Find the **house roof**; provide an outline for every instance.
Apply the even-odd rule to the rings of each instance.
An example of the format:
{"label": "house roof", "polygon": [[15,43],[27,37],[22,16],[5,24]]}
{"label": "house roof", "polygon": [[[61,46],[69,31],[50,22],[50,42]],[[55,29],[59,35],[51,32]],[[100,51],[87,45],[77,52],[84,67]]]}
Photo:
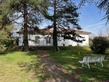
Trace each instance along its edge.
{"label": "house roof", "polygon": [[[46,30],[40,29],[40,32],[34,30],[30,30],[28,31],[30,35],[31,34],[40,34],[38,33],[47,34],[52,34],[53,32],[53,30]],[[66,31],[70,32],[73,31],[78,34],[88,35],[92,33],[90,32],[89,32],[81,30],[74,30],[69,29]],[[16,33],[22,34],[23,32],[24,31],[20,31]],[[59,30],[58,32],[60,32]]]}
{"label": "house roof", "polygon": [[[89,32],[81,30],[66,30],[69,32],[73,31],[78,34],[82,34],[87,35],[91,34],[91,32]],[[44,31],[47,33],[51,33],[52,35],[53,31],[54,30],[48,30]]]}
{"label": "house roof", "polygon": [[78,34],[84,34],[88,35],[92,33],[90,32],[89,32],[81,30],[76,30],[74,31]]}

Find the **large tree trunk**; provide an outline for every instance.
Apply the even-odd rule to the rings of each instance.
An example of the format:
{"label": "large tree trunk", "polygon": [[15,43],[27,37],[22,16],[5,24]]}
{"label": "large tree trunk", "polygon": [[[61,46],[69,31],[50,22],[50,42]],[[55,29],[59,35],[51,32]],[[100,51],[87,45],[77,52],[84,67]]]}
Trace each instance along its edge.
{"label": "large tree trunk", "polygon": [[24,27],[23,32],[23,51],[28,51],[29,46],[28,45],[28,31],[27,26],[28,28],[27,22],[28,18],[27,20],[27,7],[26,0],[24,0],[23,3],[24,12],[23,15],[24,21],[24,25],[23,29]]}
{"label": "large tree trunk", "polygon": [[54,22],[53,35],[53,46],[55,51],[59,50],[58,49],[57,38],[57,32],[56,19],[56,0],[54,0],[54,21],[52,22]]}

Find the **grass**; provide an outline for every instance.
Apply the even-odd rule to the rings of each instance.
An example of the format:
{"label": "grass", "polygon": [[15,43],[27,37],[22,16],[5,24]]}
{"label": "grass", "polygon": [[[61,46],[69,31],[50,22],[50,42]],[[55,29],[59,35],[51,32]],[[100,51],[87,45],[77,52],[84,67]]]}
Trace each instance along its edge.
{"label": "grass", "polygon": [[[59,49],[61,49],[61,50],[57,52],[49,52],[52,57],[59,63],[61,64],[67,69],[68,73],[74,75],[82,81],[85,82],[104,82],[108,80],[109,80],[109,62],[108,64],[109,60],[108,59],[104,59],[106,60],[102,63],[104,63],[104,67],[100,67],[102,66],[100,64],[94,65],[92,62],[91,67],[90,69],[86,67],[82,68],[80,63],[78,61],[82,60],[83,57],[87,55],[92,55],[92,53],[90,49],[91,48],[85,47],[64,47]],[[108,53],[107,51],[106,55]],[[107,57],[109,56],[108,54]],[[94,53],[93,55],[95,55]]]}
{"label": "grass", "polygon": [[37,65],[38,67],[38,59],[36,53],[37,52],[21,52],[17,51],[19,52],[13,52],[6,54],[4,54],[0,55],[0,82],[38,82],[38,78],[36,78],[36,76],[34,74],[34,69],[35,71],[37,67],[38,69]]}

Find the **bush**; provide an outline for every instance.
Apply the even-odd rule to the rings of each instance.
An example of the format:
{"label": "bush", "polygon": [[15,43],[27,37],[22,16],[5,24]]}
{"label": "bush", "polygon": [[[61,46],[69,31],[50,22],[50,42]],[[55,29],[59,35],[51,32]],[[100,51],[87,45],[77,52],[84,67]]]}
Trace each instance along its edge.
{"label": "bush", "polygon": [[0,44],[0,55],[1,53],[5,53],[4,50],[5,52],[6,48],[4,45]]}
{"label": "bush", "polygon": [[12,45],[14,41],[15,40],[7,40],[9,39],[5,40],[4,39],[3,44],[6,46],[4,47],[8,47]]}
{"label": "bush", "polygon": [[104,37],[95,37],[92,41],[92,45],[90,47],[92,51],[96,54],[104,54],[106,50],[108,47],[108,40]]}

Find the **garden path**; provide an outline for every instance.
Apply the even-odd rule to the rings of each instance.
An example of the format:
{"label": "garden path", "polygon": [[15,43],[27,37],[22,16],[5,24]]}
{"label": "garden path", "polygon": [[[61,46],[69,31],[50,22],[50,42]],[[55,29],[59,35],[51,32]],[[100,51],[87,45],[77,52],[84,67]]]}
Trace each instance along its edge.
{"label": "garden path", "polygon": [[47,52],[48,51],[38,51],[38,54],[41,65],[44,69],[44,71],[43,69],[44,75],[49,76],[42,82],[80,82],[80,80],[78,80],[74,75],[70,75],[66,72],[68,71],[64,69],[64,67],[56,62],[55,61],[53,58],[51,58]]}

